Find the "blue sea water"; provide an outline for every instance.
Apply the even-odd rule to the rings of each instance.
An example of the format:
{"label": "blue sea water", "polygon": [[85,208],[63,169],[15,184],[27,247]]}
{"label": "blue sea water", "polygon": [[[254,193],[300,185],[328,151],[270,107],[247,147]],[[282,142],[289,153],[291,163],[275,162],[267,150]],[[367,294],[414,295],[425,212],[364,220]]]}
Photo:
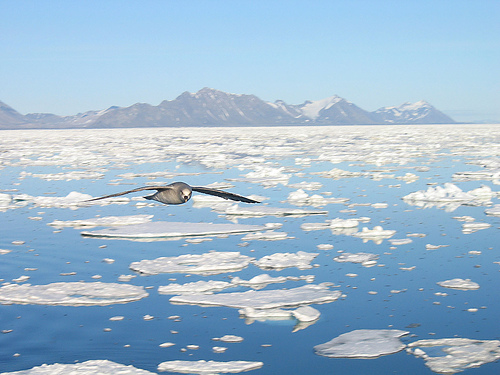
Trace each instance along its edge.
{"label": "blue sea water", "polygon": [[[183,239],[148,242],[83,237],[79,228],[55,229],[49,222],[85,219],[100,216],[151,214],[154,221],[229,223],[230,218],[207,207],[197,208],[192,201],[180,206],[156,205],[138,208],[133,201],[125,205],[98,205],[76,209],[36,206],[32,203],[1,211],[0,248],[12,251],[0,256],[0,278],[4,284],[26,274],[31,285],[77,281],[116,283],[121,274],[132,274],[128,264],[144,259],[219,251],[236,251],[257,258],[276,253],[304,251],[319,253],[310,269],[288,268],[280,271],[262,270],[252,264],[241,271],[209,276],[182,274],[137,275],[129,284],[147,287],[148,297],[133,303],[86,307],[3,304],[0,309],[0,372],[20,371],[44,364],[82,362],[91,359],[105,359],[157,373],[159,363],[172,360],[260,361],[265,364],[255,374],[433,374],[423,360],[403,351],[373,359],[327,358],[314,354],[313,347],[355,329],[399,329],[411,332],[400,340],[406,344],[416,340],[459,337],[486,340],[500,340],[498,284],[500,279],[499,217],[485,215],[485,206],[461,205],[452,211],[436,207],[422,208],[402,201],[403,195],[451,182],[466,192],[484,185],[498,191],[498,180],[455,180],[453,173],[485,170],[477,160],[498,161],[499,127],[479,128],[414,127],[392,127],[314,128],[310,139],[306,128],[291,128],[276,132],[259,129],[170,130],[160,128],[148,133],[140,129],[114,130],[2,132],[1,193],[64,198],[72,191],[100,196],[156,182],[184,181],[195,186],[244,178],[228,190],[243,195],[266,196],[265,204],[271,207],[297,207],[286,198],[296,189],[287,185],[303,182],[319,182],[324,186],[307,194],[349,198],[346,203],[319,205],[328,215],[237,218],[239,224],[282,223],[279,231],[288,233],[288,239],[276,241],[251,241],[247,247],[239,246],[245,234],[211,237],[211,241],[191,245]],[[157,293],[158,286],[202,280],[230,280],[234,275],[246,280],[263,273],[275,276],[315,275],[314,283],[331,282],[346,296],[331,303],[312,305],[322,314],[318,322],[294,333],[295,319],[247,323],[234,308],[171,304],[168,296]],[[378,225],[397,232],[392,238],[402,239],[413,233],[423,233],[426,237],[411,237],[413,243],[394,246],[386,239],[379,244],[328,230],[303,231],[300,224],[336,219],[370,217],[370,223],[360,223],[359,229]],[[287,183],[264,184],[245,181],[244,175],[263,166],[290,176]],[[379,254],[378,265],[372,267],[332,261],[341,251]],[[43,175],[73,171],[102,171],[103,178],[72,180],[49,180]],[[471,279],[481,285],[479,290],[465,291],[442,288],[435,283],[455,278]],[[470,216],[492,227],[464,235],[458,216]],[[469,374],[491,374],[500,372],[498,361],[464,371]],[[168,171],[179,175],[171,178],[123,177],[125,173],[143,174]],[[336,179],[319,174],[336,168],[362,175]],[[230,334],[245,338],[242,343],[222,343],[211,339]],[[292,288],[305,284],[301,281],[290,281],[283,284],[270,284],[266,289]],[[409,172],[419,177],[410,184],[398,178]],[[212,346],[228,346],[226,353],[213,353]],[[319,244],[333,244],[332,250],[317,250]],[[163,349],[159,344],[170,341],[177,345]],[[447,246],[427,251],[426,244]],[[374,208],[372,203],[387,203],[387,208]],[[125,316],[123,321],[109,321],[112,316]],[[199,345],[199,349],[180,350],[188,345]],[[111,265],[103,261],[104,257],[116,260]],[[496,194],[489,205],[500,203]],[[229,292],[248,290],[240,286]],[[311,158],[305,164],[296,158]],[[144,320],[145,315],[155,316],[153,320]],[[352,279],[347,273],[359,274]]]}

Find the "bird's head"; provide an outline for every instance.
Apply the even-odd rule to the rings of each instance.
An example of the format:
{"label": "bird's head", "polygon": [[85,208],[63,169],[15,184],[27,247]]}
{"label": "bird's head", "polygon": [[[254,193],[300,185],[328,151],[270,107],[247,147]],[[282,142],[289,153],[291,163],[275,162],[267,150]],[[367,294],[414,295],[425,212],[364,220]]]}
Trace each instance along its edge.
{"label": "bird's head", "polygon": [[191,197],[192,193],[191,189],[182,189],[180,193],[181,195],[181,199],[185,202],[189,201],[189,200]]}

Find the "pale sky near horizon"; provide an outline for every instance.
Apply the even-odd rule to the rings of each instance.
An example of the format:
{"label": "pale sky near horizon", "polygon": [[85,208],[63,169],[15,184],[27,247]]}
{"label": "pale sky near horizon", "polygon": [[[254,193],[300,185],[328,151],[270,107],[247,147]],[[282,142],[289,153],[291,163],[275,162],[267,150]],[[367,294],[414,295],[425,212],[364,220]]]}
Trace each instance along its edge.
{"label": "pale sky near horizon", "polygon": [[67,115],[142,102],[157,105],[163,100],[172,100],[185,91],[195,92],[205,86],[237,94],[253,94],[266,101],[283,100],[291,105],[338,95],[369,111],[424,99],[458,121],[500,120],[500,0],[331,0],[327,1],[261,0],[140,0],[51,0],[0,0],[0,100],[23,114],[39,112]]}

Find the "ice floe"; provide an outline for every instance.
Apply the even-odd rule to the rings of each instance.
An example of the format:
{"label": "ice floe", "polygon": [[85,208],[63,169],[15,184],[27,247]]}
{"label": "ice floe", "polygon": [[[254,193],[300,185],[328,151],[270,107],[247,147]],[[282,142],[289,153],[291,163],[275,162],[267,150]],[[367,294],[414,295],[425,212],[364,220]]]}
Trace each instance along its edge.
{"label": "ice floe", "polygon": [[322,206],[333,203],[335,204],[339,203],[343,203],[349,200],[348,198],[336,198],[332,197],[326,198],[318,194],[313,195],[309,196],[304,190],[300,189],[290,193],[287,199],[289,203],[299,206],[311,205],[312,206]]}
{"label": "ice floe", "polygon": [[226,208],[221,212],[227,215],[248,217],[259,216],[298,216],[298,217],[310,215],[324,215],[328,214],[328,211],[316,210],[310,209],[288,208],[275,207],[263,206],[258,207],[254,206],[250,206],[242,207],[236,204],[237,205],[232,205]]}
{"label": "ice floe", "polygon": [[212,338],[213,341],[220,341],[230,343],[238,343],[244,341],[244,338],[240,336],[234,335],[224,335],[224,336],[217,338]]}
{"label": "ice floe", "polygon": [[126,303],[139,300],[148,296],[148,294],[143,287],[133,285],[97,282],[59,282],[45,285],[15,284],[6,285],[0,288],[0,303],[23,304],[53,305],[80,306],[105,305]]}
{"label": "ice floe", "polygon": [[452,374],[460,372],[470,368],[474,368],[500,359],[500,340],[479,340],[463,338],[446,338],[444,339],[432,339],[420,340],[408,344],[407,351],[419,358],[424,359],[426,366],[436,373]]}
{"label": "ice floe", "polygon": [[322,284],[308,284],[303,286],[295,288],[274,290],[261,290],[259,291],[251,290],[243,292],[230,292],[207,295],[181,295],[170,298],[170,302],[176,304],[187,304],[209,306],[224,306],[242,309],[248,308],[261,309],[291,308],[304,305],[333,302],[341,296],[341,291],[331,291],[328,285]]}
{"label": "ice floe", "polygon": [[90,195],[72,191],[67,196],[63,197],[35,196],[31,196],[27,194],[23,194],[15,195],[13,198],[14,201],[19,202],[31,203],[38,207],[49,207],[64,208],[77,209],[81,207],[87,206],[91,203],[85,201],[90,199],[93,197]]}
{"label": "ice floe", "polygon": [[200,280],[200,281],[190,283],[182,284],[183,285],[174,283],[163,286],[158,286],[158,292],[161,294],[188,294],[211,293],[217,292],[233,287],[238,286],[229,282],[209,280],[207,281]]}
{"label": "ice floe", "polygon": [[181,237],[204,236],[211,236],[223,234],[239,234],[247,232],[255,232],[270,229],[265,225],[224,224],[212,223],[176,222],[160,222],[152,222],[143,224],[131,225],[115,228],[109,228],[93,231],[85,231],[80,233],[84,236],[106,238],[142,240],[176,239]]}
{"label": "ice floe", "polygon": [[210,375],[224,373],[236,373],[253,370],[261,368],[264,364],[263,362],[247,361],[235,361],[219,362],[211,360],[209,361],[201,360],[197,361],[177,360],[161,362],[158,366],[158,371],[164,371],[180,373]]}
{"label": "ice floe", "polygon": [[462,231],[464,234],[468,234],[476,232],[480,230],[490,228],[492,224],[481,222],[469,222],[467,223],[463,223],[462,226]]}
{"label": "ice floe", "polygon": [[355,263],[359,263],[363,266],[367,267],[371,267],[375,265],[379,255],[375,254],[367,253],[359,252],[361,253],[349,253],[345,252],[332,259],[337,262],[342,263],[348,262]]}
{"label": "ice floe", "polygon": [[425,208],[435,207],[444,208],[449,212],[453,211],[461,205],[470,205],[474,206],[487,205],[491,203],[491,199],[497,195],[490,187],[482,185],[482,187],[465,192],[455,185],[451,183],[445,183],[444,187],[438,186],[434,187],[430,186],[427,190],[423,190],[411,193],[402,198],[406,203]]}
{"label": "ice floe", "polygon": [[315,346],[314,350],[316,354],[323,356],[335,358],[376,358],[381,356],[395,353],[404,349],[407,346],[401,342],[399,338],[410,333],[406,331],[387,329],[375,330],[361,329],[342,334],[335,338],[325,343]]}
{"label": "ice floe", "polygon": [[273,241],[289,239],[293,238],[294,237],[289,237],[287,233],[283,232],[277,232],[270,230],[272,231],[260,232],[256,232],[250,233],[246,235],[241,239],[244,241],[259,240],[266,241]]}
{"label": "ice floe", "polygon": [[497,204],[492,207],[486,209],[485,212],[486,215],[495,216],[500,216],[500,204]]}
{"label": "ice floe", "polygon": [[346,219],[336,218],[331,220],[327,220],[321,223],[305,223],[301,224],[301,229],[305,231],[331,229],[333,233],[338,234],[351,234],[357,232],[357,228],[359,224],[360,220],[356,219]]}
{"label": "ice floe", "polygon": [[67,227],[72,227],[79,228],[84,227],[107,226],[115,226],[134,225],[146,223],[150,222],[154,215],[132,215],[128,216],[115,216],[99,217],[87,219],[73,220],[67,221],[55,220],[47,225],[50,225],[58,228]]}
{"label": "ice floe", "polygon": [[363,243],[368,241],[371,240],[378,244],[382,243],[383,239],[387,239],[393,236],[397,232],[394,230],[385,230],[380,226],[376,226],[371,230],[366,227],[363,227],[362,231],[354,233],[352,235],[359,238],[363,239]]}
{"label": "ice floe", "polygon": [[437,284],[443,287],[454,289],[465,290],[475,290],[480,288],[480,285],[468,279],[454,278],[456,279],[447,280],[439,282],[437,282]]}
{"label": "ice floe", "polygon": [[265,256],[258,260],[252,262],[257,266],[262,269],[270,270],[271,269],[276,270],[280,270],[291,267],[296,267],[299,269],[309,269],[313,267],[310,263],[320,253],[309,253],[301,251],[296,252],[298,253],[277,253],[270,255]]}
{"label": "ice floe", "polygon": [[122,375],[154,375],[155,373],[137,368],[131,365],[126,365],[120,364],[107,360],[89,360],[81,363],[67,364],[54,363],[56,364],[45,364],[31,368],[32,369],[3,373],[0,375],[55,375],[60,374],[83,375],[119,374]]}
{"label": "ice floe", "polygon": [[297,322],[293,328],[292,332],[296,332],[312,325],[318,320],[321,314],[318,310],[310,306],[302,306],[295,309],[287,310],[279,308],[267,309],[257,309],[249,307],[239,310],[240,317],[244,318],[247,325],[254,323],[256,321],[278,321],[295,319]]}
{"label": "ice floe", "polygon": [[132,270],[145,275],[154,275],[162,273],[190,273],[204,275],[209,275],[239,271],[247,267],[254,258],[240,254],[240,252],[222,252],[212,251],[204,254],[186,254],[175,257],[162,257],[151,260],[144,260],[131,263],[129,267]]}
{"label": "ice floe", "polygon": [[262,274],[253,277],[249,280],[243,280],[239,277],[235,277],[230,280],[232,284],[250,287],[253,289],[261,289],[271,284],[276,283],[283,283],[287,281],[295,281],[304,280],[309,283],[312,283],[316,277],[314,275],[294,276],[282,276],[272,277],[267,274]]}

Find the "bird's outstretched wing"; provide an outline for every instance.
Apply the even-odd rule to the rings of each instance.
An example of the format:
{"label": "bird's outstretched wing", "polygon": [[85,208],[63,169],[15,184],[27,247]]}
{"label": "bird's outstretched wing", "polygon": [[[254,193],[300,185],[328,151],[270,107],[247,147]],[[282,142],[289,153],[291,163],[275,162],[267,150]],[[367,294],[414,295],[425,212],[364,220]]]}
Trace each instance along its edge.
{"label": "bird's outstretched wing", "polygon": [[210,188],[206,187],[191,187],[193,191],[216,196],[226,199],[230,200],[239,201],[247,203],[260,203],[260,202],[249,198],[232,193],[220,190]]}
{"label": "bird's outstretched wing", "polygon": [[155,190],[159,191],[164,190],[172,188],[168,186],[144,186],[146,187],[142,187],[122,192],[104,196],[87,200],[85,201],[93,201],[103,199],[120,196],[131,193],[140,191],[149,190]]}

